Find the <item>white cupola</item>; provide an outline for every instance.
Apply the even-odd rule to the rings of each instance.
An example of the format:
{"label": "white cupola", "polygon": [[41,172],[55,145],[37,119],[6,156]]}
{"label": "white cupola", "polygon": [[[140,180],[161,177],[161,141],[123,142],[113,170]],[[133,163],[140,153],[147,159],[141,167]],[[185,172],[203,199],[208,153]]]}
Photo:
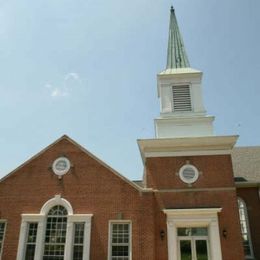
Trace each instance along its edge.
{"label": "white cupola", "polygon": [[167,57],[167,66],[165,70],[158,74],[157,78],[158,92],[158,96],[160,99],[160,117],[155,119],[156,138],[192,137],[211,136],[213,135],[213,126],[214,116],[206,116],[206,111],[203,104],[201,80],[202,80],[202,72],[191,68],[186,54],[183,42],[178,26],[174,10],[175,9],[171,8]]}

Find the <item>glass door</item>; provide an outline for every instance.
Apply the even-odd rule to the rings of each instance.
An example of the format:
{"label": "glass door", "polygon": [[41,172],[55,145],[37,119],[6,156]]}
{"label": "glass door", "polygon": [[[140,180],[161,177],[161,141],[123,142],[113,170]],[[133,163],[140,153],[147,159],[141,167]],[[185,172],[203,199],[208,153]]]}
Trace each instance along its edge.
{"label": "glass door", "polygon": [[178,238],[179,256],[179,260],[209,260],[208,239],[208,235],[207,228],[202,227],[204,228],[178,228]]}

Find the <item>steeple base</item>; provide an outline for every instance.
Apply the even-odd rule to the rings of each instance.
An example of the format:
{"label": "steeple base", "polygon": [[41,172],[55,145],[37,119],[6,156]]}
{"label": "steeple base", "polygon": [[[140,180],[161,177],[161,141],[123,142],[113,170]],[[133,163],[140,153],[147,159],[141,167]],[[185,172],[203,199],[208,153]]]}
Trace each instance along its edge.
{"label": "steeple base", "polygon": [[168,138],[189,137],[193,137],[212,136],[214,135],[213,130],[213,125],[214,117],[212,116],[198,116],[196,117],[192,116],[194,117],[190,117],[174,118],[176,117],[168,118],[164,118],[160,117],[155,119],[155,124],[156,138]]}

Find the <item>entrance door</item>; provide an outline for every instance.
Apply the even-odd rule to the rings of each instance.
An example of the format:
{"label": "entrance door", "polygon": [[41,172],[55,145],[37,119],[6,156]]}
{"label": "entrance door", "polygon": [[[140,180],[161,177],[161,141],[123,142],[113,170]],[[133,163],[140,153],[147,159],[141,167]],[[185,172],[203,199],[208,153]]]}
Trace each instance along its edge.
{"label": "entrance door", "polygon": [[208,238],[208,233],[207,228],[203,227],[198,227],[200,228],[195,227],[197,228],[178,228],[178,240],[179,256],[179,260],[209,260],[208,247],[209,247]]}

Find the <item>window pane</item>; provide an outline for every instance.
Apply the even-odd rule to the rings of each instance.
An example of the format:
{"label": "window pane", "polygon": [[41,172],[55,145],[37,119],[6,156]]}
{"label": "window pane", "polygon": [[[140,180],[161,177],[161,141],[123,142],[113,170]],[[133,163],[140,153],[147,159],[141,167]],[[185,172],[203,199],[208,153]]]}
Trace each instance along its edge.
{"label": "window pane", "polygon": [[191,242],[191,240],[181,240],[180,243],[180,248],[181,260],[192,260]]}
{"label": "window pane", "polygon": [[130,235],[130,224],[128,223],[113,223],[112,225],[111,232],[112,230],[111,239],[111,255],[112,259],[118,259],[116,260],[125,259],[123,260],[129,259],[129,245],[130,239],[129,241]]}
{"label": "window pane", "polygon": [[74,248],[73,256],[73,260],[82,260],[83,258],[83,245],[75,245]]}
{"label": "window pane", "polygon": [[0,222],[0,252],[1,254],[3,242],[5,230],[5,227],[6,223],[4,222]]}
{"label": "window pane", "polygon": [[194,228],[178,228],[177,230],[178,236],[207,236],[208,234],[208,229],[205,227],[198,227]]}
{"label": "window pane", "polygon": [[36,245],[34,244],[29,244],[28,246],[27,244],[26,251],[25,260],[34,260],[35,248]]}
{"label": "window pane", "polygon": [[128,246],[113,246],[112,249],[112,255],[115,256],[128,256]]}
{"label": "window pane", "polygon": [[208,234],[208,229],[205,227],[200,227],[196,228],[192,228],[192,235],[195,236],[207,236]]}
{"label": "window pane", "polygon": [[207,244],[207,241],[205,240],[196,240],[196,248],[197,260],[208,260]]}
{"label": "window pane", "polygon": [[243,240],[244,252],[246,256],[251,256],[253,255],[252,250],[250,243],[249,225],[248,223],[246,206],[245,202],[241,199],[239,197],[238,201],[239,213],[241,229],[242,236]]}
{"label": "window pane", "polygon": [[177,230],[178,236],[190,236],[191,234],[191,228],[178,228]]}
{"label": "window pane", "polygon": [[0,222],[0,253],[1,255],[3,245],[3,241],[5,232],[6,222]]}

